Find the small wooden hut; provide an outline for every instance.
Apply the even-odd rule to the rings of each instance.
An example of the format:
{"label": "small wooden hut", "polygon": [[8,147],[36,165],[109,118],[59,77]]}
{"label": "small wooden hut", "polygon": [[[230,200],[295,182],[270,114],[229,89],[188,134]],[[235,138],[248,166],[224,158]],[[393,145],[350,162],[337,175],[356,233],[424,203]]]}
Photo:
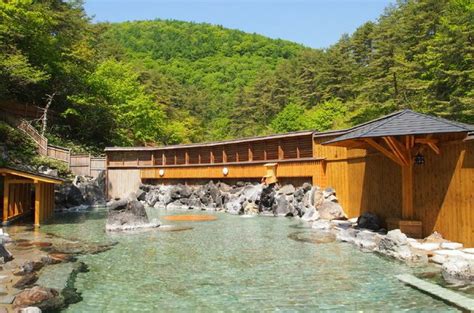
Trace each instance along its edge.
{"label": "small wooden hut", "polygon": [[26,216],[34,212],[34,225],[39,226],[53,215],[55,199],[54,194],[54,184],[60,184],[64,181],[60,178],[16,168],[8,167],[0,167],[0,186],[1,198],[3,198],[1,212],[3,226],[13,221]]}

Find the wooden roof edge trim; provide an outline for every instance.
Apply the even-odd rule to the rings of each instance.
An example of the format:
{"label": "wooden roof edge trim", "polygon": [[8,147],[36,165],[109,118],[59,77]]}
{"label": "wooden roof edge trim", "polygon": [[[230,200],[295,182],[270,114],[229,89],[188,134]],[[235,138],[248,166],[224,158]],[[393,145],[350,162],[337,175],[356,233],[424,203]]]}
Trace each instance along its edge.
{"label": "wooden roof edge trim", "polygon": [[257,142],[261,141],[295,137],[304,136],[309,136],[314,134],[314,131],[299,131],[301,132],[296,132],[266,136],[257,137],[253,137],[238,139],[223,141],[212,142],[204,143],[199,143],[176,145],[157,147],[107,147],[103,150],[106,152],[115,152],[138,151],[159,151],[163,150],[184,149],[204,147],[210,147],[227,145],[231,144],[235,144],[253,142]]}
{"label": "wooden roof edge trim", "polygon": [[18,176],[34,180],[37,180],[42,182],[58,184],[62,184],[65,180],[61,178],[49,176],[50,175],[44,175],[39,173],[35,173],[18,169],[11,168],[7,167],[3,167],[1,168],[0,169],[0,173],[10,174],[11,175]]}

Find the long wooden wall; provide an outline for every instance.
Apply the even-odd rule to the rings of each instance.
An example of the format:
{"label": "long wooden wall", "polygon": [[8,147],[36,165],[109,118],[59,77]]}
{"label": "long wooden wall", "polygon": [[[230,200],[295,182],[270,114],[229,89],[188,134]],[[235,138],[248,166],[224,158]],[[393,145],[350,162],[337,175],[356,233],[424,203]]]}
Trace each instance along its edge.
{"label": "long wooden wall", "polygon": [[[178,179],[231,179],[254,178],[259,179],[266,174],[266,169],[264,163],[254,164],[223,165],[201,166],[178,167],[164,168],[147,168],[141,169],[140,179],[157,179],[155,180]],[[309,161],[298,161],[293,161],[277,162],[277,175],[279,179],[300,177],[307,178],[310,182],[319,180],[322,174],[321,166],[322,162],[317,160]],[[228,174],[224,176],[223,171],[224,166],[228,169]],[[160,169],[164,171],[164,175],[160,177],[159,173]]]}

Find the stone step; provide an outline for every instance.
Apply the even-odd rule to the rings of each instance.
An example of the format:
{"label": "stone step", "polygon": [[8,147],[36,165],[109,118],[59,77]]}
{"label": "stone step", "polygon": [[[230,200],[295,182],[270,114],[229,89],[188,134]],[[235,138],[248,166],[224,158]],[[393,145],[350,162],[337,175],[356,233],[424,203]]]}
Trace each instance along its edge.
{"label": "stone step", "polygon": [[404,283],[413,287],[432,296],[440,299],[446,302],[463,310],[469,311],[474,311],[474,299],[469,298],[460,294],[432,283],[425,281],[414,276],[409,274],[402,274],[395,277]]}

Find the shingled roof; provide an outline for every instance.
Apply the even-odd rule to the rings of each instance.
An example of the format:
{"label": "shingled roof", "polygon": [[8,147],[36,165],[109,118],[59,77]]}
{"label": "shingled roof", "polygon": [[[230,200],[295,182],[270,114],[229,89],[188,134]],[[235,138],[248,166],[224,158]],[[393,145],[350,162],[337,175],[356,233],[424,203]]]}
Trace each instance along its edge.
{"label": "shingled roof", "polygon": [[363,124],[355,127],[344,134],[332,140],[322,143],[329,144],[353,139],[364,138],[382,137],[387,136],[414,135],[426,134],[455,133],[464,132],[468,133],[474,131],[474,126],[444,119],[419,113],[409,110],[405,110],[396,112],[375,120]]}

